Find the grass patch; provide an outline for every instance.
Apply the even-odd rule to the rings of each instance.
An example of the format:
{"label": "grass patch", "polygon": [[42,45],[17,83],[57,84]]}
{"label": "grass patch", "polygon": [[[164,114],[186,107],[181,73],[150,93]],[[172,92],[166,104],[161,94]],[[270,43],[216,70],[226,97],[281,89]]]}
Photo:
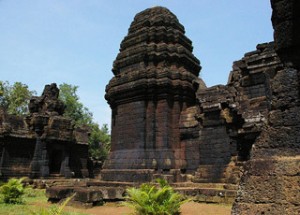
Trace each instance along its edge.
{"label": "grass patch", "polygon": [[[51,204],[47,202],[47,198],[45,195],[45,190],[39,189],[37,189],[27,188],[25,193],[24,196],[24,202],[21,204],[10,204],[0,203],[0,214],[11,215],[48,215],[46,214],[56,215],[56,213],[49,213],[52,211],[50,210],[55,211],[53,210],[59,206],[56,204]],[[70,207],[69,207],[64,210],[63,215],[86,215],[86,214],[73,211]]]}

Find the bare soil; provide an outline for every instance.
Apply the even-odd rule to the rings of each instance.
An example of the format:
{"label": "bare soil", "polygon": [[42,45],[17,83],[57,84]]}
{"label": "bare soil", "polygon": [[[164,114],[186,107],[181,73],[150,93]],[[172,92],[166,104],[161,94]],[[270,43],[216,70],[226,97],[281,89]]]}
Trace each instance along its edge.
{"label": "bare soil", "polygon": [[[193,202],[189,202],[184,204],[183,204],[181,208],[181,215],[230,215],[231,207],[231,205],[225,205],[209,204],[205,204]],[[86,209],[79,209],[69,208],[68,206],[68,210],[85,213],[93,215],[125,215],[132,214],[133,210],[127,207],[121,205],[117,203],[107,203],[103,206],[97,206],[92,208]]]}

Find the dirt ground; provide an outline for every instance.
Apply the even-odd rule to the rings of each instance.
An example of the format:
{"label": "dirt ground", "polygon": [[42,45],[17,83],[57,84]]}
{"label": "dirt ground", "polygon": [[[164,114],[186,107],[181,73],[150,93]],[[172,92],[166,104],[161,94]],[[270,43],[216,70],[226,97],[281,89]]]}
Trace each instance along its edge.
{"label": "dirt ground", "polygon": [[[206,204],[202,204],[193,202],[189,202],[182,205],[181,209],[182,215],[230,215],[231,205],[226,205]],[[87,209],[78,209],[74,210],[74,208],[67,208],[73,211],[81,212],[86,213],[93,215],[127,215],[132,213],[133,211],[131,209],[116,203],[108,203],[103,206],[99,206]]]}

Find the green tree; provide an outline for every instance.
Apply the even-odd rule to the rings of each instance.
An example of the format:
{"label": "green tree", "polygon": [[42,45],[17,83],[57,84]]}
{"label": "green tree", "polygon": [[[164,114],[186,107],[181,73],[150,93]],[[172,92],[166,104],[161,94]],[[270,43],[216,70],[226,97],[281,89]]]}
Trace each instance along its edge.
{"label": "green tree", "polygon": [[99,129],[99,125],[95,123],[94,123],[90,125],[91,131],[91,133],[89,139],[89,144],[90,148],[89,149],[90,156],[96,159],[102,160],[102,161],[106,159],[110,150],[111,137],[109,134],[109,132],[107,124],[102,125],[101,129],[100,127]]}
{"label": "green tree", "polygon": [[65,112],[64,115],[69,117],[73,119],[75,123],[76,126],[84,125],[88,125],[92,124],[93,115],[92,114],[79,100],[79,95],[78,97],[77,92],[78,86],[74,86],[69,84],[64,83],[59,85],[60,91],[59,95],[59,99],[63,101],[66,106]]}
{"label": "green tree", "polygon": [[59,98],[65,103],[66,107],[64,115],[69,117],[74,120],[76,126],[86,125],[90,128],[91,132],[89,139],[89,152],[91,157],[102,160],[105,160],[109,152],[110,148],[110,137],[108,128],[106,124],[105,124],[100,128],[98,124],[93,121],[93,116],[91,112],[79,101],[79,97],[77,94],[78,86],[74,86],[69,84],[64,83],[59,85],[60,91]]}
{"label": "green tree", "polygon": [[0,81],[0,107],[6,109],[7,109],[8,105],[8,98],[9,84],[6,80],[6,82]]}
{"label": "green tree", "polygon": [[23,115],[28,113],[28,104],[31,97],[37,93],[34,91],[30,91],[27,85],[20,82],[15,82],[12,86],[6,81],[7,82],[0,81],[0,106],[4,109],[10,114]]}

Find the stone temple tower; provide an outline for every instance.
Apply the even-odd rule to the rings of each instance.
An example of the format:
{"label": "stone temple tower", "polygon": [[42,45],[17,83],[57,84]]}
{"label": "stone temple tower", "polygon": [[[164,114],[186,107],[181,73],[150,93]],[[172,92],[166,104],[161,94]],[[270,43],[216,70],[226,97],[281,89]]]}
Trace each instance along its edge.
{"label": "stone temple tower", "polygon": [[114,76],[106,87],[106,98],[112,110],[112,135],[111,152],[101,173],[102,180],[112,181],[135,181],[139,182],[152,180],[156,173],[176,174],[185,170],[186,166],[184,146],[180,143],[179,121],[181,112],[196,103],[195,94],[200,68],[200,62],[192,53],[193,48],[191,42],[185,35],[185,31],[175,15],[167,9],[162,7],[153,7],[137,14],[132,22],[127,35],[123,40],[120,47],[120,51],[113,65]]}

